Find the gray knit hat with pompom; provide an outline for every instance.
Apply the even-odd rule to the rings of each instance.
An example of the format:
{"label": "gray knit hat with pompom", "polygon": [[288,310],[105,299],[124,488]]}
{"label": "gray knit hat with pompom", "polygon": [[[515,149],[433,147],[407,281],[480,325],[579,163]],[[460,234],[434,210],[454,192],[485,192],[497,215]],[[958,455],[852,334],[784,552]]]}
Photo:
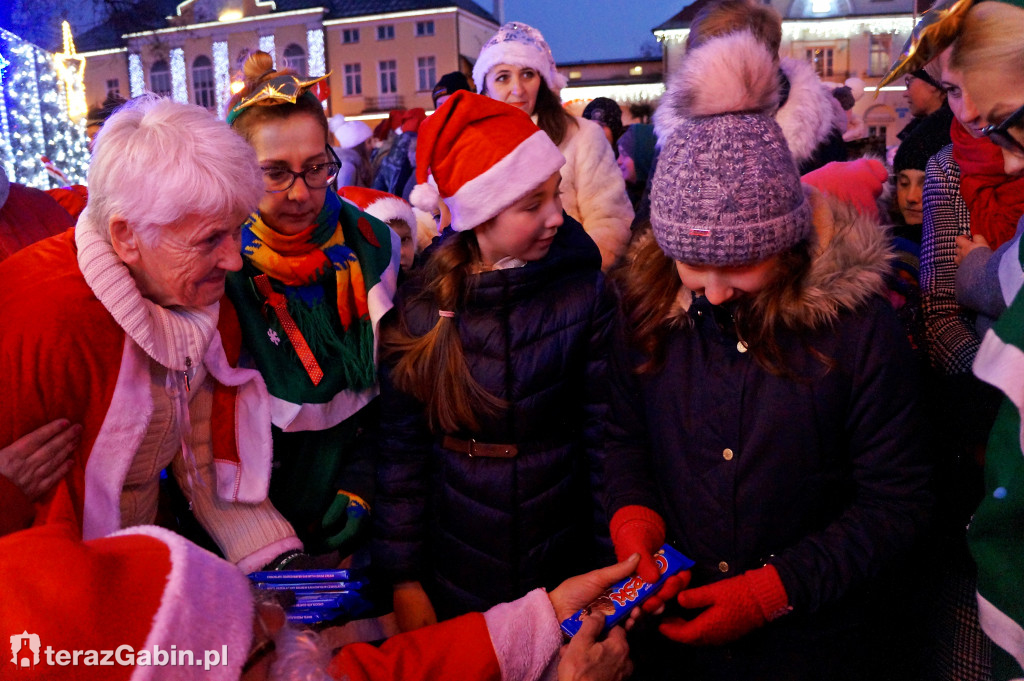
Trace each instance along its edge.
{"label": "gray knit hat with pompom", "polygon": [[673,119],[669,136],[663,144],[651,190],[651,220],[656,241],[670,258],[692,265],[737,266],[761,262],[794,246],[811,235],[811,211],[803,191],[797,169],[783,133],[773,117],[779,99],[778,69],[770,53],[748,31],[716,38],[688,52],[661,102]]}

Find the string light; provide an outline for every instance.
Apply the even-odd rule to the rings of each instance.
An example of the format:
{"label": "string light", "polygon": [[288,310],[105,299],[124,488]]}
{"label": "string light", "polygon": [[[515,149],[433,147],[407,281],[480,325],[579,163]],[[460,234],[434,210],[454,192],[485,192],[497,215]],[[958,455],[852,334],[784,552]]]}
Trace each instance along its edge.
{"label": "string light", "polygon": [[[907,16],[803,20],[783,20],[783,41],[795,41],[813,39],[844,39],[868,33],[872,35],[909,33],[913,27],[913,20],[911,16]],[[677,44],[686,42],[690,28],[656,30],[655,35],[660,42]]]}
{"label": "string light", "polygon": [[69,117],[69,101],[73,101],[73,95],[69,98],[68,81],[58,75],[54,56],[0,28],[0,51],[2,67],[0,74],[0,149],[5,170],[12,181],[42,189],[51,188],[51,180],[40,158],[47,155],[72,183],[84,183],[88,161],[84,121],[73,122]]}
{"label": "string light", "polygon": [[70,25],[67,21],[62,21],[63,51],[54,55],[54,64],[56,72],[61,81],[61,88],[66,99],[66,106],[69,117],[74,121],[84,117],[87,112],[87,107],[83,83],[86,61],[84,57],[78,55],[72,37]]}
{"label": "string light", "polygon": [[188,103],[188,95],[186,81],[186,69],[183,48],[172,48],[170,52],[170,65],[172,84],[172,97],[175,101],[183,103]]}
{"label": "string light", "polygon": [[317,77],[326,74],[324,33],[322,29],[311,29],[307,31],[307,44],[309,56],[307,67],[309,77]]}
{"label": "string light", "polygon": [[214,41],[212,48],[214,68],[216,107],[218,116],[223,116],[229,94],[230,82],[230,62],[227,41]]}
{"label": "string light", "polygon": [[129,60],[130,89],[132,98],[142,95],[146,89],[143,68],[140,55],[136,53],[129,53]]}
{"label": "string light", "polygon": [[272,59],[272,64],[275,69],[277,68],[275,42],[275,37],[272,33],[268,35],[261,35],[259,38],[259,49],[271,55]]}

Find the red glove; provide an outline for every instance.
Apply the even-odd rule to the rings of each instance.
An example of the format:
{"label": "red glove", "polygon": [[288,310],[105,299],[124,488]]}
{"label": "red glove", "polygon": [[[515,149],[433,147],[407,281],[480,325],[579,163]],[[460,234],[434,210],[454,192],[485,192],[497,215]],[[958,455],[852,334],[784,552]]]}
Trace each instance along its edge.
{"label": "red glove", "polygon": [[883,163],[877,159],[869,158],[862,158],[854,161],[844,162],[831,162],[822,167],[808,173],[801,178],[802,182],[812,186],[825,194],[831,195],[856,207],[859,211],[877,219],[879,215],[877,203],[888,177],[888,173]]}
{"label": "red glove", "polygon": [[655,614],[664,607],[669,600],[675,597],[688,586],[691,579],[691,570],[686,570],[668,578],[659,591],[651,596],[640,606],[645,614]]}
{"label": "red glove", "polygon": [[610,523],[610,532],[617,558],[620,562],[638,552],[641,557],[636,573],[645,581],[652,584],[660,578],[660,572],[652,556],[665,544],[665,523],[658,513],[644,506],[638,505],[631,505],[620,508],[613,516]]}
{"label": "red glove", "polygon": [[788,596],[774,566],[768,565],[716,583],[683,591],[678,596],[677,600],[683,608],[699,608],[710,606],[690,621],[679,618],[666,618],[659,628],[662,634],[676,642],[704,645],[718,645],[737,640],[747,633],[789,612]]}

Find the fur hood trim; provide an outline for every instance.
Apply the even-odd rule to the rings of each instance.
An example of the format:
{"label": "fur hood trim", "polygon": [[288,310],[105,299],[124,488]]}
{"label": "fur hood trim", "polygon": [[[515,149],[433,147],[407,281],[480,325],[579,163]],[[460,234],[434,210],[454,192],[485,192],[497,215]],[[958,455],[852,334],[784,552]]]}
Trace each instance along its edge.
{"label": "fur hood trim", "polygon": [[679,126],[683,120],[690,118],[745,112],[772,112],[778,105],[780,80],[772,55],[749,31],[742,31],[714,39],[689,52],[685,57],[679,70],[669,78],[665,92],[653,119],[659,139],[667,139],[667,133]]}
{"label": "fur hood trim", "polygon": [[828,138],[836,124],[836,112],[832,103],[833,97],[822,83],[810,63],[801,60],[786,58],[781,60],[780,67],[790,84],[788,99],[775,115],[775,119],[782,129],[793,156],[798,165],[810,159],[817,147]]}
{"label": "fur hood trim", "polygon": [[[853,205],[823,194],[805,184],[804,190],[812,210],[813,227],[810,269],[801,288],[781,307],[783,323],[788,328],[814,330],[826,328],[834,323],[842,312],[858,309],[873,296],[885,293],[885,280],[894,257],[888,228],[870,216],[859,213]],[[692,292],[682,286],[675,305],[666,317],[675,325],[686,317],[693,298]]]}

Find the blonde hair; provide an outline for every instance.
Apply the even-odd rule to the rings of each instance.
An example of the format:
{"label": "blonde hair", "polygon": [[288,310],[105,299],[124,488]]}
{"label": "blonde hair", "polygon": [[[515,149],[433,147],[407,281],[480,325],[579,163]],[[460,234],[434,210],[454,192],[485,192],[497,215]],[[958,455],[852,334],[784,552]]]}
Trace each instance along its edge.
{"label": "blonde hair", "polygon": [[966,76],[972,72],[983,70],[997,70],[1011,77],[1015,74],[1019,78],[1024,75],[1024,9],[999,2],[985,2],[971,8],[962,22],[950,62],[951,67],[962,72]]}
{"label": "blonde hair", "polygon": [[751,32],[755,38],[769,49],[774,57],[778,56],[782,38],[782,20],[778,12],[769,6],[746,0],[722,0],[707,6],[698,13],[692,22],[686,43],[687,51],[703,44],[713,38],[745,30]]}

